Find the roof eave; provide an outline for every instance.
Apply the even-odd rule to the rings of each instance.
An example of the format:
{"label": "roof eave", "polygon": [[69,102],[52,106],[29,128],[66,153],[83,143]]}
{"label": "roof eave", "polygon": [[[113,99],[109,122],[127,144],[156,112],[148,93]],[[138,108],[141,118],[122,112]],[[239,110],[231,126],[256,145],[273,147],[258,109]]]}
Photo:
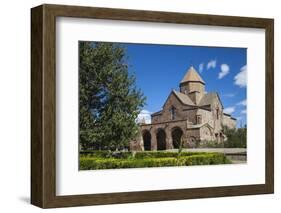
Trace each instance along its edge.
{"label": "roof eave", "polygon": [[179,85],[180,86],[184,85],[182,84],[193,83],[200,83],[204,85],[205,85],[205,82],[203,81],[184,81],[182,80]]}

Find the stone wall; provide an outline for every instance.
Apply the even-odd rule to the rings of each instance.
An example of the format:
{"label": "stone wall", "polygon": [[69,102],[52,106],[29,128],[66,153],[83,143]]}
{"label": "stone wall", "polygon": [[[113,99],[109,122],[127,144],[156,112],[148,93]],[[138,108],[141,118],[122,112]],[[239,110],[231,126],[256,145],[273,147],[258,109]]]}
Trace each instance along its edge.
{"label": "stone wall", "polygon": [[205,125],[206,126],[201,127],[200,130],[200,141],[212,141],[216,140],[213,130],[209,127]]}
{"label": "stone wall", "polygon": [[[179,128],[181,129],[183,134],[182,133],[183,147],[186,148],[194,148],[200,141],[201,140],[214,140],[214,136],[211,131],[212,130],[208,127],[194,128],[188,128],[188,121],[184,120],[180,121],[175,121],[163,123],[153,124],[154,125],[149,124],[143,125],[141,127],[142,132],[147,131],[150,133],[151,137],[151,150],[157,150],[157,134],[159,130],[163,130],[165,131],[166,139],[166,149],[172,149],[174,148],[173,143],[172,133],[175,128]],[[143,144],[143,140],[140,142]],[[139,148],[138,146],[138,150],[142,150]],[[135,147],[137,147],[136,144]]]}
{"label": "stone wall", "polygon": [[[217,133],[221,132],[222,131],[223,115],[223,107],[218,97],[217,97],[212,101],[211,105],[212,119],[214,123],[212,127],[214,128],[214,132]],[[218,117],[217,114],[217,109],[218,111]]]}
{"label": "stone wall", "polygon": [[229,128],[236,128],[236,120],[232,118],[230,117],[232,116],[224,115],[223,118],[223,125],[228,127]]}
{"label": "stone wall", "polygon": [[165,132],[166,139],[165,141],[166,145],[166,149],[171,149],[175,148],[173,146],[172,133],[173,129],[178,128],[182,131],[183,135],[183,138],[185,138],[186,126],[186,121],[182,120],[180,120],[178,121],[165,122],[154,124],[149,124],[143,125],[141,126],[141,130],[142,134],[144,131],[149,131],[149,132],[151,136],[151,150],[157,150],[157,135],[160,130],[164,130]]}
{"label": "stone wall", "polygon": [[196,147],[197,143],[200,139],[200,129],[198,128],[194,128],[192,129],[188,129],[186,132],[186,140],[184,146],[186,148],[192,148]]}
{"label": "stone wall", "polygon": [[214,113],[209,110],[198,109],[196,113],[196,115],[201,115],[202,120],[202,124],[207,123],[212,127],[214,128],[214,123],[213,119],[214,115],[213,115]]}
{"label": "stone wall", "polygon": [[164,106],[160,115],[155,115],[157,116],[152,115],[152,123],[158,123],[171,121],[171,112],[170,110],[172,106],[175,107],[175,117],[174,121],[186,119],[187,117],[187,112],[182,109],[184,109],[188,108],[188,106],[184,106],[173,93],[171,93]]}
{"label": "stone wall", "polygon": [[189,94],[191,92],[197,91],[200,92],[201,95],[204,95],[205,89],[205,85],[201,83],[195,82],[188,82],[186,83],[182,83],[180,86],[180,90],[182,93]]}
{"label": "stone wall", "polygon": [[[161,112],[154,115],[152,115],[152,124],[141,125],[141,135],[145,132],[150,135],[149,146],[144,144],[145,142],[143,138],[139,138],[131,144],[131,148],[137,150],[142,150],[146,147],[150,147],[151,150],[163,149],[163,143],[165,147],[164,149],[173,149],[174,147],[172,133],[175,128],[181,129],[182,135],[181,137],[184,142],[184,147],[189,148],[196,147],[200,141],[215,141],[222,142],[223,140],[222,125],[225,124],[231,128],[235,128],[236,122],[230,116],[228,117],[223,114],[223,107],[217,95],[209,105],[199,107],[185,105],[181,103],[177,96],[172,92],[165,103]],[[171,108],[175,109],[174,119],[172,119]],[[201,122],[197,123],[197,115],[201,116]],[[199,84],[193,85],[192,82],[189,87],[195,86]],[[200,90],[205,88],[196,88]],[[159,144],[162,144],[160,148]],[[158,143],[157,140],[157,135],[158,137]]]}

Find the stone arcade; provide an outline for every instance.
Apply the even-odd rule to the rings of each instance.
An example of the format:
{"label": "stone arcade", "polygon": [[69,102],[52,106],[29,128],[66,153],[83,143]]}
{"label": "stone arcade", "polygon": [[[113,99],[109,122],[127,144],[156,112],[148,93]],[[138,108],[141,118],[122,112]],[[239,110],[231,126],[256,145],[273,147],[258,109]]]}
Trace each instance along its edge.
{"label": "stone arcade", "polygon": [[225,113],[223,113],[223,106],[218,93],[214,92],[208,93],[205,92],[205,83],[203,80],[192,66],[187,72],[179,85],[180,91],[172,90],[163,106],[162,110],[156,112],[151,115],[151,124],[140,123],[140,127],[141,135],[137,140],[130,143],[130,150],[157,150],[178,149],[181,139],[185,148],[193,148],[207,141],[214,141],[221,143],[225,140],[225,136],[222,131],[224,125],[230,128],[236,128],[236,119]]}

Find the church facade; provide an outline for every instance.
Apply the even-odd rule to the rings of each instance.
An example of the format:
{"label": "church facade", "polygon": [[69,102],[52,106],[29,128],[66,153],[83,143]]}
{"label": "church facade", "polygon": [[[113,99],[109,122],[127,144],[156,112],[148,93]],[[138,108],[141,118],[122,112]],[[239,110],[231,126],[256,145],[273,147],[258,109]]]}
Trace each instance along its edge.
{"label": "church facade", "polygon": [[140,137],[130,143],[130,150],[163,150],[179,148],[180,142],[181,140],[184,148],[194,148],[203,143],[212,141],[213,142],[223,143],[226,138],[223,132],[223,126],[227,126],[229,128],[236,128],[236,119],[230,115],[223,112],[223,105],[217,92],[206,93],[204,81],[193,67],[191,67],[184,76],[179,85],[179,91],[172,90],[168,96],[161,110],[152,114],[150,124],[140,123]]}

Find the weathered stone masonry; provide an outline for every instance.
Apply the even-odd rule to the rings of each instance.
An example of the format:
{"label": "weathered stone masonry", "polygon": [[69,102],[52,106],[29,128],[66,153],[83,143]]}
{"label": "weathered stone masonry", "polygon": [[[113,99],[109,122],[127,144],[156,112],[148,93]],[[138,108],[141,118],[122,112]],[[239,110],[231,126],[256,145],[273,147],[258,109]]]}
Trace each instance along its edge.
{"label": "weathered stone masonry", "polygon": [[184,148],[191,148],[195,147],[200,143],[207,141],[212,141],[223,142],[225,137],[222,131],[223,125],[233,128],[236,128],[236,119],[227,114],[223,113],[223,106],[218,94],[216,92],[208,93],[205,92],[205,83],[193,67],[191,67],[187,72],[179,85],[180,91],[172,90],[163,106],[163,109],[151,115],[152,124],[140,124],[141,135],[136,141],[130,143],[130,150],[162,150],[178,148],[181,140],[182,140]]}

